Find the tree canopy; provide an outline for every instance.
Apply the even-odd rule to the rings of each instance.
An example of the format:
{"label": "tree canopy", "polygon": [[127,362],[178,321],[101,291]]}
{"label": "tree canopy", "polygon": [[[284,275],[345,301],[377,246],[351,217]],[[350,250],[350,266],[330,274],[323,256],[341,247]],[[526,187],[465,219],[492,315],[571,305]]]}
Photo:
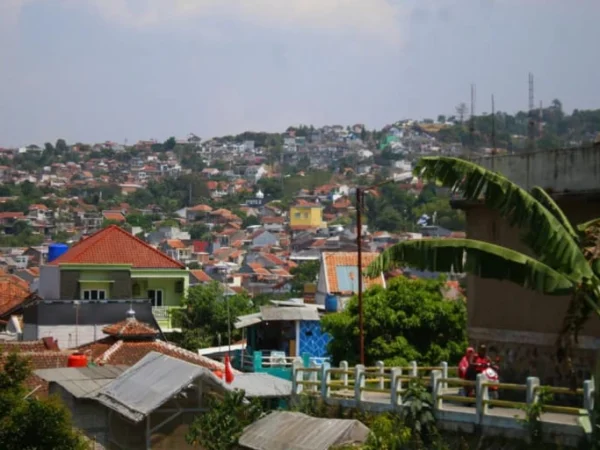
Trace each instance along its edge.
{"label": "tree canopy", "polygon": [[[363,294],[365,349],[365,360],[368,365],[373,365],[378,359],[391,366],[406,366],[409,361],[415,360],[422,365],[438,364],[442,361],[456,362],[463,355],[467,345],[466,326],[466,306],[463,300],[451,301],[445,300],[442,293],[446,283],[442,280],[414,280],[403,277],[398,277],[391,280],[387,288],[375,287],[368,290]],[[344,311],[326,315],[321,319],[322,326],[332,337],[329,346],[330,353],[335,361],[346,360],[351,364],[357,363],[359,359],[358,299],[355,295],[349,302]]]}

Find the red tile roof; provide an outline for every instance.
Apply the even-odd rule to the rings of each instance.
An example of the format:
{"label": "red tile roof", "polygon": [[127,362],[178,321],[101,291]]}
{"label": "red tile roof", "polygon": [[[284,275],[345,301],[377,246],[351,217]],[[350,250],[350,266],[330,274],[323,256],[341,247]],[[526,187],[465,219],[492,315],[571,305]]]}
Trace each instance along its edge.
{"label": "red tile roof", "polygon": [[0,277],[0,316],[5,314],[14,309],[24,302],[26,298],[31,294],[27,282],[14,275],[8,275]]}
{"label": "red tile roof", "polygon": [[210,206],[202,204],[200,204],[187,209],[189,210],[187,211],[198,212],[208,212],[212,211],[212,208]]}
{"label": "red tile roof", "polygon": [[211,282],[212,278],[208,275],[204,271],[200,269],[195,269],[197,270],[190,270],[190,273],[200,282]]}
{"label": "red tile roof", "polygon": [[114,221],[123,222],[126,220],[122,213],[118,212],[105,212],[104,211],[103,216],[106,220],[110,220]]}
{"label": "red tile roof", "polygon": [[25,217],[24,213],[22,212],[0,212],[0,219],[24,219]]}
{"label": "red tile roof", "polygon": [[185,244],[179,239],[168,239],[167,242],[168,246],[172,248],[173,249],[182,249],[186,248]]}
{"label": "red tile roof", "polygon": [[[325,267],[325,272],[328,292],[333,293],[337,293],[341,292],[339,287],[336,268],[340,266],[349,266],[356,267],[358,262],[356,253],[352,252],[323,252],[322,257]],[[385,286],[385,282],[383,274],[376,278],[363,277],[363,284],[365,290],[375,285]],[[374,252],[364,252],[362,255],[362,265],[363,271],[377,258],[379,254]]]}
{"label": "red tile roof", "polygon": [[102,331],[106,334],[117,337],[128,338],[153,337],[157,336],[158,330],[147,324],[138,321],[134,318],[128,318],[120,322],[104,327]]}
{"label": "red tile roof", "polygon": [[166,268],[185,269],[185,265],[169,257],[116,225],[112,225],[97,232],[76,244],[67,252],[48,265],[73,264],[121,264],[130,265],[135,268],[168,269]]}

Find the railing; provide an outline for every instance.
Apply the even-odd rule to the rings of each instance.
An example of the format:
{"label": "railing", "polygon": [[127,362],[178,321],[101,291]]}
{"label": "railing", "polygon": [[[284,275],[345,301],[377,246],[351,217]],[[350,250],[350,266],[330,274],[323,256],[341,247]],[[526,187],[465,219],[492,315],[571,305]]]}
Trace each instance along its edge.
{"label": "railing", "polygon": [[[542,389],[548,393],[563,396],[579,397],[582,407],[543,404],[543,412],[554,415],[542,414],[542,421],[549,421],[558,433],[570,437],[581,436],[583,432],[583,419],[588,419],[593,407],[594,388],[592,379],[585,381],[582,389],[575,389],[540,385],[538,377],[529,377],[526,384],[513,384],[488,381],[482,373],[474,382],[450,376],[456,369],[449,368],[445,362],[433,367],[418,367],[415,361],[406,367],[385,367],[381,361],[373,367],[356,366],[349,369],[347,362],[342,361],[338,367],[332,367],[327,363],[317,366],[306,367],[297,361],[293,366],[292,383],[292,395],[296,396],[302,393],[321,397],[327,404],[337,404],[375,411],[388,411],[402,408],[407,386],[410,381],[417,381],[427,386],[432,394],[434,411],[439,420],[473,426],[480,425],[504,428],[522,429],[522,420],[525,416],[524,410],[538,402]],[[524,393],[524,401],[501,400],[490,393],[513,391]],[[460,390],[474,392],[473,396],[468,397]]]}
{"label": "railing", "polygon": [[308,354],[303,354],[302,357],[297,356],[293,357],[281,355],[274,355],[269,351],[260,351],[248,352],[244,351],[240,356],[240,363],[238,368],[244,371],[261,372],[265,372],[288,380],[292,380],[292,369],[294,364],[298,364],[304,367],[320,367],[322,363],[328,361],[328,358],[313,357]]}
{"label": "railing", "polygon": [[173,313],[175,309],[180,309],[180,307],[174,306],[152,306],[152,313],[155,318],[159,324],[163,329],[170,329],[179,328],[179,324],[173,318]]}

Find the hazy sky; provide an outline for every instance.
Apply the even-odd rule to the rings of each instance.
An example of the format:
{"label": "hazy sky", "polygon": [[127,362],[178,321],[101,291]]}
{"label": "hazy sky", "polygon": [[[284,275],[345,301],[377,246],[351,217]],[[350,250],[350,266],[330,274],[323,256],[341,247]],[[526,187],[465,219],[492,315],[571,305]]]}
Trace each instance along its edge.
{"label": "hazy sky", "polygon": [[366,123],[371,129],[406,117],[421,118],[453,113],[456,103],[469,101],[469,83],[477,83],[477,113],[490,111],[490,95],[495,93],[497,110],[512,111],[527,108],[528,71],[535,73],[535,103],[561,99],[566,109],[600,108],[600,26],[600,0],[0,0],[0,145],[22,145],[66,138],[68,142],[119,141],[152,138],[163,140],[172,135],[182,137],[191,131],[204,138],[249,130],[282,130],[290,124]]}

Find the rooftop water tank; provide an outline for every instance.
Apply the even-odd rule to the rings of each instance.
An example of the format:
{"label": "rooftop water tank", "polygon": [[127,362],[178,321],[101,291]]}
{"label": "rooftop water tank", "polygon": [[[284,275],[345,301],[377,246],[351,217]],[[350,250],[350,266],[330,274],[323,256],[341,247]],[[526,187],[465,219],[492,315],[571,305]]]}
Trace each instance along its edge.
{"label": "rooftop water tank", "polygon": [[69,250],[69,246],[67,244],[59,243],[49,244],[48,257],[47,262],[51,262],[59,257],[65,253]]}
{"label": "rooftop water tank", "polygon": [[86,355],[85,355],[81,353],[73,353],[68,357],[68,361],[67,366],[70,367],[87,367],[88,362],[87,359]]}
{"label": "rooftop water tank", "polygon": [[337,296],[329,294],[327,294],[325,298],[325,308],[326,312],[337,312],[338,308],[338,300]]}

